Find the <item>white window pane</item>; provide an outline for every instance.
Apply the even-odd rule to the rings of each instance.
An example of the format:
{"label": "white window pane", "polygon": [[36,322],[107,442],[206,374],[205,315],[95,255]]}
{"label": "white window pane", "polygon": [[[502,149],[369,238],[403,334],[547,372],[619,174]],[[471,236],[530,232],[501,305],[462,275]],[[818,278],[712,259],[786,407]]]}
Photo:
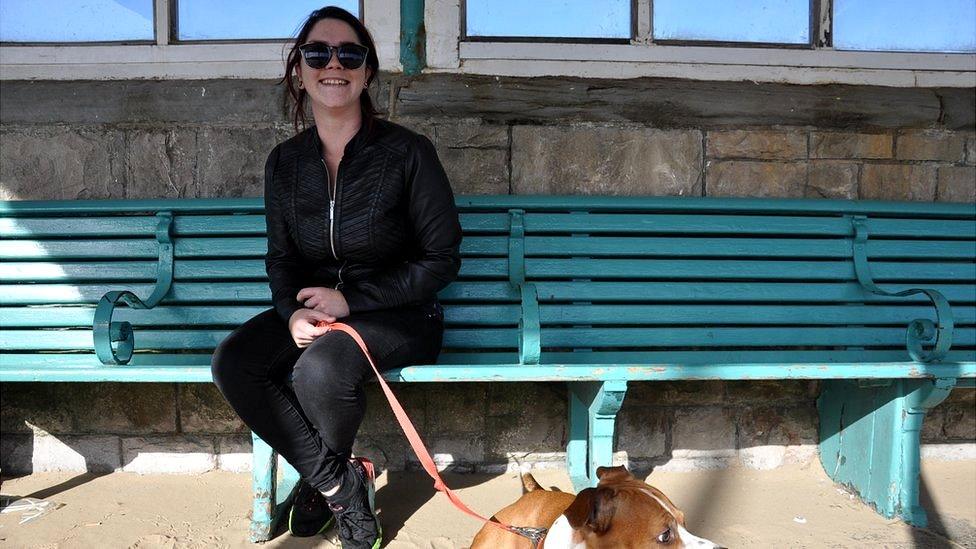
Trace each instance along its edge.
{"label": "white window pane", "polygon": [[85,42],[108,41],[137,41],[154,39],[153,0],[92,0],[76,1],[66,0],[41,2],[36,0],[1,0],[0,5],[0,42]]}
{"label": "white window pane", "polygon": [[178,5],[178,40],[280,39],[295,37],[310,13],[327,5],[334,5],[347,10],[359,18],[359,0],[332,1],[325,4],[322,0],[291,0],[287,2],[278,2],[270,0],[245,2],[225,0],[179,0]]}
{"label": "white window pane", "polygon": [[598,38],[629,39],[631,35],[631,0],[606,0],[599,2],[587,0],[469,0],[465,2],[466,16],[466,36],[574,38]]}
{"label": "white window pane", "polygon": [[976,0],[930,0],[923,2],[916,0],[835,0],[833,20],[834,48],[847,50],[976,52]]}
{"label": "white window pane", "polygon": [[653,37],[657,40],[671,40],[803,44],[810,43],[811,0],[653,0]]}

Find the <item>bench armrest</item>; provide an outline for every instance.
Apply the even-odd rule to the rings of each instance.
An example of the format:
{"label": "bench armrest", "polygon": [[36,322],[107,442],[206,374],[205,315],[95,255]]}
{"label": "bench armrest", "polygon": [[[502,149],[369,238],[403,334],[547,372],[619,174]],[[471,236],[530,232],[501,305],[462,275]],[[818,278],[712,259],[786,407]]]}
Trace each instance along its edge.
{"label": "bench armrest", "polygon": [[[933,289],[914,288],[898,292],[888,292],[878,287],[873,280],[867,256],[866,245],[869,235],[865,216],[850,216],[855,237],[852,245],[855,270],[858,281],[862,288],[877,295],[895,297],[902,297],[918,294],[925,294],[936,308],[936,322],[926,319],[915,319],[910,322],[906,331],[906,344],[909,354],[914,361],[927,363],[940,361],[951,348],[954,326],[954,320],[950,305],[944,295]],[[931,343],[935,341],[931,351],[926,351],[922,343]]]}
{"label": "bench armrest", "polygon": [[170,290],[174,276],[174,250],[172,240],[172,227],[173,217],[172,212],[161,212],[156,215],[157,219],[156,238],[159,245],[158,264],[156,286],[150,297],[144,301],[130,291],[108,291],[100,300],[95,312],[93,324],[93,341],[96,354],[102,363],[108,365],[120,365],[128,363],[131,358],[134,347],[134,337],[131,324],[127,322],[113,322],[112,318],[117,304],[122,301],[134,309],[149,309],[155,307]]}

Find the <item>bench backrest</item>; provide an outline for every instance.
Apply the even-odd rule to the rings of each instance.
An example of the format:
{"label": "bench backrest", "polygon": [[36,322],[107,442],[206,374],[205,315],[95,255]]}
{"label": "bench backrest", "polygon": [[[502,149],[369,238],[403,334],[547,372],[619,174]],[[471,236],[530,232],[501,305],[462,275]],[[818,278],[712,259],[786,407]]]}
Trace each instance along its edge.
{"label": "bench backrest", "polygon": [[[870,293],[858,279],[854,250],[862,249],[872,278],[884,289],[930,288],[947,297],[954,323],[952,348],[945,360],[973,361],[976,352],[976,216],[971,205],[813,200],[487,196],[458,198],[464,232],[460,279],[442,292],[447,325],[441,364],[586,363],[612,362],[642,364],[908,361],[904,331],[913,319],[939,320],[927,295],[891,297]],[[147,311],[118,306],[113,319],[133,324],[136,350],[132,365],[206,369],[212,348],[236,326],[271,305],[263,259],[266,247],[261,199],[194,200],[0,202],[0,305],[3,317],[0,350],[19,367],[74,364],[81,368],[99,364],[93,353],[92,323],[95,305],[107,291],[130,290],[144,299],[153,293],[161,266],[158,212],[171,212],[173,286],[159,305]],[[860,244],[855,237],[855,220],[863,232]]]}

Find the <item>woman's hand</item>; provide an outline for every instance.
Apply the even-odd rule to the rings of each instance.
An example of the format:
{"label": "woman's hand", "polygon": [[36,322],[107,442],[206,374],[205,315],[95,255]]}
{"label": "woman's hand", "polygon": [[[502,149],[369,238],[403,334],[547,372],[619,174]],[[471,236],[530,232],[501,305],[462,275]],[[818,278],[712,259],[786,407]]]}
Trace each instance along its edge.
{"label": "woman's hand", "polygon": [[338,319],[349,315],[349,308],[344,296],[340,291],[323,287],[311,287],[301,289],[297,295],[297,300],[303,302],[306,309],[312,309]]}
{"label": "woman's hand", "polygon": [[324,321],[328,323],[335,322],[335,318],[319,311],[306,308],[295,311],[289,320],[288,327],[291,335],[297,347],[304,348],[308,346],[317,338],[327,333],[328,329],[326,326],[320,328],[316,326],[319,322]]}

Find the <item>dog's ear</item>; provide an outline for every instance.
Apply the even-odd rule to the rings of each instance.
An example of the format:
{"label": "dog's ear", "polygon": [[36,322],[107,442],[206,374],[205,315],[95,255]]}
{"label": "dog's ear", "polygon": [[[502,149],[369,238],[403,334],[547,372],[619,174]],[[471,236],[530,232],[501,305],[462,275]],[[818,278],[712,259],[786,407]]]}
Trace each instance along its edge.
{"label": "dog's ear", "polygon": [[609,488],[587,488],[579,493],[576,498],[564,513],[571,526],[575,529],[587,528],[597,534],[603,534],[608,530],[616,510],[616,504],[615,491]]}
{"label": "dog's ear", "polygon": [[608,467],[598,467],[596,473],[597,478],[601,481],[622,481],[631,480],[635,478],[626,468],[627,467],[620,465],[622,466]]}

